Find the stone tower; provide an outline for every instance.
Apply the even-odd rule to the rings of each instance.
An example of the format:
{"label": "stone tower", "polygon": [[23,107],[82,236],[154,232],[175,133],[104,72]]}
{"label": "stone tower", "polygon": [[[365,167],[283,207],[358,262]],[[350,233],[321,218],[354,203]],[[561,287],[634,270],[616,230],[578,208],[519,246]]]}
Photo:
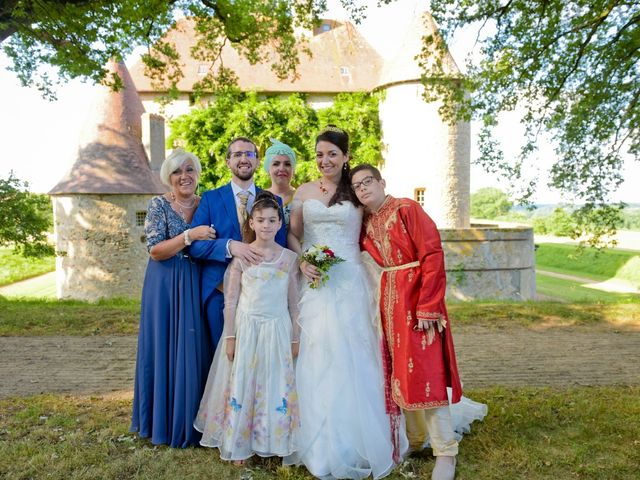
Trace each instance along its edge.
{"label": "stone tower", "polygon": [[[124,82],[124,88],[115,93],[107,87],[101,87],[80,139],[75,162],[71,169],[49,193],[53,199],[56,249],[59,253],[56,265],[57,298],[70,298],[86,300],[96,300],[102,297],[139,296],[148,257],[144,235],[144,222],[148,202],[152,196],[167,191],[156,172],[164,157],[164,149],[150,148],[156,158],[151,159],[153,171],[142,141],[142,121],[144,109],[125,64],[112,61],[108,67],[112,72],[117,72]],[[144,120],[154,123],[146,131],[165,131],[156,127],[158,118],[144,114]],[[151,140],[149,147],[158,143]]]}
{"label": "stone tower", "polygon": [[[425,12],[415,16],[392,36],[395,40],[395,47],[382,54],[385,61],[376,88],[385,90],[385,97],[380,106],[380,117],[386,150],[382,172],[387,182],[387,192],[397,197],[406,197],[418,200],[440,228],[469,228],[470,176],[470,127],[468,121],[450,125],[438,114],[439,102],[426,103],[423,99],[424,87],[421,81],[422,71],[415,58],[422,50],[422,38],[428,34],[437,34],[437,28],[430,14]],[[459,74],[458,68],[449,53],[445,61],[447,73]]]}

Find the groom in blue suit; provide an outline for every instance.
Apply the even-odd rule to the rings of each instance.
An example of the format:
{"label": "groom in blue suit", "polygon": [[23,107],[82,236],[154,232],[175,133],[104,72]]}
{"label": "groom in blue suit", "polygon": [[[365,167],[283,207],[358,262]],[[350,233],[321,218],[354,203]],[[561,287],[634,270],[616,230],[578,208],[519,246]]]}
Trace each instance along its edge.
{"label": "groom in blue suit", "polygon": [[[227,149],[226,162],[232,173],[232,179],[230,183],[216,189],[205,192],[193,217],[191,226],[209,225],[216,229],[216,240],[193,241],[190,248],[190,255],[202,261],[202,296],[203,310],[209,326],[212,343],[216,347],[222,333],[224,299],[222,291],[222,284],[225,271],[232,257],[238,257],[246,264],[258,264],[262,259],[261,251],[252,246],[242,242],[241,227],[238,212],[246,207],[246,212],[250,212],[257,193],[261,190],[254,185],[253,175],[259,164],[257,148],[254,142],[244,137],[237,137],[231,141]],[[284,222],[276,237],[276,241],[281,245],[286,247],[286,229]],[[282,206],[280,197],[277,202]]]}

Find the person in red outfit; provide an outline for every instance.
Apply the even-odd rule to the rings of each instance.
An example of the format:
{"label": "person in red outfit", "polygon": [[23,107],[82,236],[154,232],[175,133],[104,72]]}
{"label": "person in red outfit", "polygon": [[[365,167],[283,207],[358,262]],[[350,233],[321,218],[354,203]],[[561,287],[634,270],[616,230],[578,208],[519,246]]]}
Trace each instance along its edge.
{"label": "person in red outfit", "polygon": [[380,282],[380,317],[384,336],[383,359],[388,396],[404,411],[408,437],[412,450],[420,450],[428,436],[436,459],[432,479],[454,479],[458,447],[450,416],[447,386],[452,390],[451,403],[459,402],[462,394],[451,331],[444,299],[446,284],[444,257],[439,234],[435,224],[418,203],[406,198],[399,199],[385,194],[385,183],[376,167],[365,164],[354,168],[351,173],[351,185],[358,199],[365,207],[367,214],[363,222],[361,246],[382,270]]}

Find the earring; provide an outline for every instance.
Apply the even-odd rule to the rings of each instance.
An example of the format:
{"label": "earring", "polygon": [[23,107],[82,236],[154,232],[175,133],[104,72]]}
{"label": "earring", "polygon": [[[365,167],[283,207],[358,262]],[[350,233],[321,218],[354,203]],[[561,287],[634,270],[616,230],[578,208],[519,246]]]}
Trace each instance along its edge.
{"label": "earring", "polygon": [[348,169],[348,165],[346,161],[343,165],[342,169],[345,171]]}

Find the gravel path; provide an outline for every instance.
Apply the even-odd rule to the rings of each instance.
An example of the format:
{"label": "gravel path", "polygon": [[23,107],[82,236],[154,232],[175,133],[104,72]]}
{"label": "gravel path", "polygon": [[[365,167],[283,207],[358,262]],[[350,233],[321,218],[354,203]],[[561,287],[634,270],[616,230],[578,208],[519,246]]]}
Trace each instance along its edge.
{"label": "gravel path", "polygon": [[[516,327],[505,329],[470,326],[454,330],[454,337],[460,372],[465,388],[481,388],[494,385],[511,386],[544,386],[561,387],[581,385],[640,385],[640,331],[596,331],[587,328],[551,329],[540,331]],[[31,395],[41,393],[104,393],[132,390],[137,338],[133,336],[68,337],[0,337],[0,397]]]}

